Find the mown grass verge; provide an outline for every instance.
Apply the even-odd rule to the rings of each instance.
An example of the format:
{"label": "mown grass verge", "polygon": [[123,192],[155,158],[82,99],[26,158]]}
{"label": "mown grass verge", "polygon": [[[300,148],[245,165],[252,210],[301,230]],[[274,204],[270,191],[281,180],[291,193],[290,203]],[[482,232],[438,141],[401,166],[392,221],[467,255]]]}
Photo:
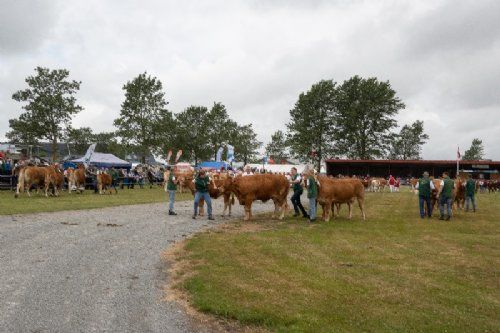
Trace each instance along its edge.
{"label": "mown grass verge", "polygon": [[[168,194],[161,188],[156,187],[152,189],[147,188],[141,189],[139,188],[118,190],[118,194],[110,194],[102,195],[94,194],[94,190],[87,190],[80,194],[73,193],[69,194],[65,191],[61,193],[60,197],[52,197],[46,198],[41,192],[38,194],[34,193],[29,198],[26,193],[21,194],[19,198],[14,198],[14,193],[10,191],[0,191],[0,215],[6,215],[30,213],[59,211],[66,210],[77,210],[108,207],[113,206],[151,203],[160,202],[168,203]],[[192,193],[176,194],[176,201],[189,200],[193,198]]]}
{"label": "mown grass verge", "polygon": [[187,241],[183,250],[177,253],[177,266],[182,268],[174,273],[175,288],[186,293],[190,302],[197,310],[226,319],[234,319],[241,323],[280,332],[500,332],[500,194],[479,194],[479,209],[477,213],[458,212],[451,222],[438,221],[436,216],[431,220],[418,218],[417,197],[409,193],[370,193],[367,197],[367,222],[361,220],[359,210],[355,208],[353,221],[347,221],[345,207],[335,222],[308,224],[305,220],[288,217],[284,222],[270,221],[268,217],[260,217],[251,224],[236,222],[232,226],[199,234]]}

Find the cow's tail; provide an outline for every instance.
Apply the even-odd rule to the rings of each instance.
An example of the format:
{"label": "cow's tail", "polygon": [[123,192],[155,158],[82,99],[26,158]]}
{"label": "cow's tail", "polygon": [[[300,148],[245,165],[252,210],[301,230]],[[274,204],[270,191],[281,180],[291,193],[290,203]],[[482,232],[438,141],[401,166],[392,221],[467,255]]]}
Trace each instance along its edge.
{"label": "cow's tail", "polygon": [[24,191],[25,175],[25,170],[23,167],[19,172],[17,188],[16,189],[15,197],[16,199],[19,195],[19,193]]}

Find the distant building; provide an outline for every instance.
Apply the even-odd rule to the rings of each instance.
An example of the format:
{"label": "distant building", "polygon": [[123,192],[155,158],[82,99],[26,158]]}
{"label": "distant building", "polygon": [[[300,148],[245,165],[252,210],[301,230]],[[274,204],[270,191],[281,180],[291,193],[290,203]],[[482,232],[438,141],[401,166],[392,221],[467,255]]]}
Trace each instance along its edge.
{"label": "distant building", "polygon": [[[330,159],[325,161],[327,174],[335,176],[339,175],[352,176],[352,175],[363,176],[369,175],[373,177],[386,177],[391,174],[395,176],[404,178],[409,177],[420,177],[424,171],[428,171],[431,176],[438,177],[445,171],[449,172],[451,177],[456,177],[456,161],[452,160],[354,160]],[[500,169],[500,161],[481,160],[479,161],[460,161],[459,166],[460,172],[471,174],[475,178],[479,178],[490,179],[492,174],[498,174]]]}

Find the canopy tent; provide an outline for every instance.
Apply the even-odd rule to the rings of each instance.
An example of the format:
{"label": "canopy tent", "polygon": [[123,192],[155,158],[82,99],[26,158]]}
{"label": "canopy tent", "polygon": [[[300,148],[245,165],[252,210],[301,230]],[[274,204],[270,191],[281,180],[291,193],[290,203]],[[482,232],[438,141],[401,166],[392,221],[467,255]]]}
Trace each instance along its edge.
{"label": "canopy tent", "polygon": [[225,162],[206,161],[201,163],[196,167],[203,169],[219,170],[223,167],[227,170],[229,166],[229,164]]}
{"label": "canopy tent", "polygon": [[[112,154],[94,152],[91,156],[89,164],[98,168],[112,168],[110,167],[130,169],[133,165],[129,162],[121,159]],[[84,157],[82,157],[77,159],[69,161],[70,163],[75,164],[84,163]],[[67,168],[67,162],[65,162],[63,167]]]}

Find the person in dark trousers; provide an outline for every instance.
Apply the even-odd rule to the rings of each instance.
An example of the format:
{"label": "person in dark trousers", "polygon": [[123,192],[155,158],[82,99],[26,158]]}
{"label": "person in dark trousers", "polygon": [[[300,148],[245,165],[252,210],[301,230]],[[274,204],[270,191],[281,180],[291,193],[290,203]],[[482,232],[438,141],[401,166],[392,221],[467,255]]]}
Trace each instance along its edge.
{"label": "person in dark trousers", "polygon": [[307,176],[307,181],[306,185],[308,191],[307,196],[309,200],[309,218],[310,222],[315,222],[316,220],[316,203],[318,192],[318,186],[316,180],[314,176],[314,170],[312,169],[308,171]]}
{"label": "person in dark trousers", "polygon": [[429,173],[427,171],[423,173],[423,177],[419,179],[415,187],[418,191],[419,197],[419,201],[420,217],[423,219],[425,216],[424,202],[425,204],[428,218],[431,218],[432,214],[431,197],[431,191],[435,189],[434,183],[432,181],[429,177]]}
{"label": "person in dark trousers", "polygon": [[[453,190],[455,186],[454,181],[450,179],[448,172],[443,172],[443,179],[441,182],[440,191],[438,195],[439,198],[440,220],[444,220],[448,221],[451,219],[452,209],[452,200]],[[445,204],[447,208],[447,214],[446,219],[444,213],[444,208]]]}
{"label": "person in dark trousers", "polygon": [[115,193],[118,193],[117,188],[116,188],[119,175],[117,170],[113,167],[112,167],[109,172],[110,175],[112,180],[111,181],[111,189],[112,187],[115,191]]}
{"label": "person in dark trousers", "polygon": [[174,211],[175,193],[176,195],[177,185],[178,181],[177,180],[174,174],[175,173],[171,171],[171,167],[169,166],[167,167],[168,175],[167,186],[167,190],[169,194],[169,215],[177,215]]}
{"label": "person in dark trousers", "polygon": [[476,184],[474,180],[469,176],[465,184],[465,204],[466,202],[465,209],[467,213],[469,210],[470,201],[472,203],[473,212],[476,212],[475,194]]}
{"label": "person in dark trousers", "polygon": [[303,206],[301,202],[301,196],[303,193],[302,180],[301,176],[297,173],[297,170],[294,166],[291,170],[291,180],[293,192],[291,199],[294,209],[295,212],[293,216],[295,217],[299,216],[299,208],[304,218],[308,218],[309,217]]}
{"label": "person in dark trousers", "polygon": [[203,169],[198,174],[198,176],[194,180],[196,193],[195,191],[194,206],[194,215],[191,217],[195,220],[198,213],[198,205],[201,198],[203,197],[208,207],[208,220],[214,220],[212,213],[212,208],[211,199],[208,190],[210,180]]}

